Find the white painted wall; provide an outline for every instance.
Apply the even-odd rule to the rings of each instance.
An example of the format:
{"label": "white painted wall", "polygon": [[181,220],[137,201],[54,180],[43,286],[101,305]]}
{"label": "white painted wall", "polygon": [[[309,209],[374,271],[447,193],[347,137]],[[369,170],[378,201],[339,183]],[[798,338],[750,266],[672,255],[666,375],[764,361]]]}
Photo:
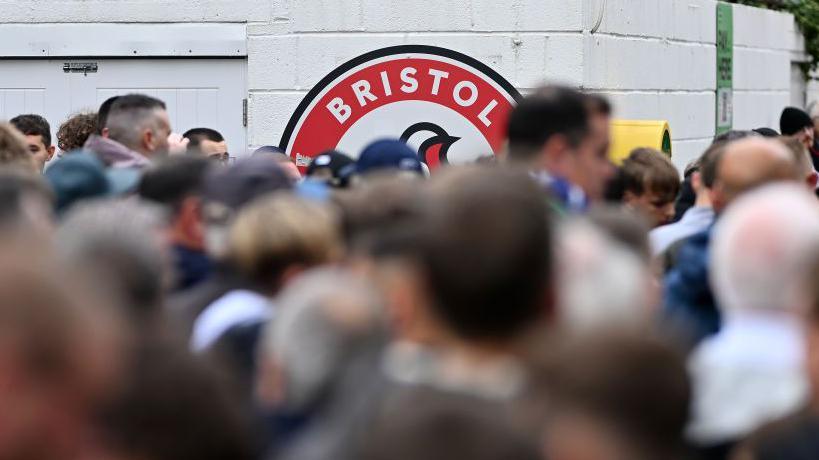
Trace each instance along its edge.
{"label": "white painted wall", "polygon": [[[416,43],[440,45],[464,52],[489,64],[523,91],[546,80],[559,81],[610,94],[620,118],[669,119],[674,141],[675,161],[680,167],[700,154],[714,134],[715,42],[716,0],[234,0],[0,0],[0,22],[26,23],[77,22],[248,22],[249,141],[250,145],[277,144],[289,116],[308,89],[335,66],[363,52],[389,45]],[[735,5],[735,103],[734,120],[736,128],[777,127],[779,111],[790,102],[791,60],[801,58],[801,42],[791,15]],[[595,34],[589,32],[601,20]]]}

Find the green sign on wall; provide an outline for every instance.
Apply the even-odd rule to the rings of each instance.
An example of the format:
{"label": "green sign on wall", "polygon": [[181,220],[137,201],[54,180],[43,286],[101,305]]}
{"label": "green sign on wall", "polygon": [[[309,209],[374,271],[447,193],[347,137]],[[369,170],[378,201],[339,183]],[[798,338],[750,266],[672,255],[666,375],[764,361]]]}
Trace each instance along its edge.
{"label": "green sign on wall", "polygon": [[732,127],[733,121],[733,12],[732,5],[725,3],[718,3],[716,14],[717,19],[716,30],[716,120],[716,134],[728,132]]}

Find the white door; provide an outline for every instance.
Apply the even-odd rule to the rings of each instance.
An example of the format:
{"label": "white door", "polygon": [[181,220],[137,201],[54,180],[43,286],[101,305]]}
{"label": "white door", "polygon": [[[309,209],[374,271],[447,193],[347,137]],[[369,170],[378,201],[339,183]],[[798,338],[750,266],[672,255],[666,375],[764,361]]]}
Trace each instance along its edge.
{"label": "white door", "polygon": [[[210,127],[222,133],[228,142],[229,152],[234,156],[243,154],[246,149],[246,129],[244,125],[244,100],[246,92],[246,59],[85,59],[81,60],[0,60],[0,118],[7,120],[21,113],[35,113],[43,115],[50,122],[54,137],[60,124],[72,114],[81,111],[95,111],[104,100],[114,95],[139,92],[159,98],[167,104],[173,131],[180,133],[196,127]],[[66,62],[96,64],[97,70],[86,73],[64,72],[63,67]]]}

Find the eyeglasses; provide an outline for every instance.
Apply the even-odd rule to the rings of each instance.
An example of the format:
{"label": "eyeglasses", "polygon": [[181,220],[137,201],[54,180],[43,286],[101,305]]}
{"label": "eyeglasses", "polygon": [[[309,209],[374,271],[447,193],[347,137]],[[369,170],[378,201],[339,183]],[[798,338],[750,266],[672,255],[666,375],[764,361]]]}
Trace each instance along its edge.
{"label": "eyeglasses", "polygon": [[229,153],[228,152],[224,152],[224,153],[209,155],[208,159],[222,165],[225,165],[229,163],[231,158]]}

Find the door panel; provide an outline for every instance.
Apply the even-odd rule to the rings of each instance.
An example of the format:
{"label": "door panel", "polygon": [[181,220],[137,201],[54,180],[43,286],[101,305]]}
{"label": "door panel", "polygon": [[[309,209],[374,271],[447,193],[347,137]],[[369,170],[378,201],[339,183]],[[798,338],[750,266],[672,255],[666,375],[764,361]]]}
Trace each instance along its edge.
{"label": "door panel", "polygon": [[246,148],[246,129],[243,125],[243,99],[246,93],[246,61],[242,59],[105,59],[93,61],[99,65],[96,73],[63,73],[64,60],[0,60],[0,118],[8,119],[21,113],[39,113],[47,118],[55,135],[59,126],[68,116],[79,111],[96,110],[103,101],[112,96],[134,92],[141,92],[162,99],[167,104],[173,130],[180,133],[195,127],[208,127],[218,130],[226,137],[231,155],[243,154]]}

